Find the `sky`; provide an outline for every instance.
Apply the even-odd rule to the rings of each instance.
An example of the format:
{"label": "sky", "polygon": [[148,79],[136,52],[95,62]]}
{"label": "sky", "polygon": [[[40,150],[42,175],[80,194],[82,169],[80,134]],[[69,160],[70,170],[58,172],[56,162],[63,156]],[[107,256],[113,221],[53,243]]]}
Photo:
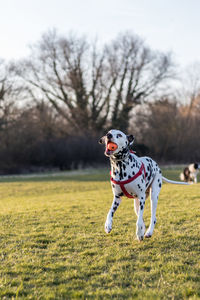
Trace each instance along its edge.
{"label": "sky", "polygon": [[172,52],[176,63],[181,66],[185,67],[196,62],[200,62],[200,0],[5,0],[0,0],[0,9],[1,13],[0,22],[0,57],[6,60],[19,59],[29,55],[29,46],[35,43],[40,39],[42,35],[50,29],[56,28],[60,34],[67,34],[71,31],[81,35],[83,34],[91,38],[98,38],[102,43],[107,42],[115,38],[120,32],[131,31],[144,39],[147,45],[153,49],[168,52]]}

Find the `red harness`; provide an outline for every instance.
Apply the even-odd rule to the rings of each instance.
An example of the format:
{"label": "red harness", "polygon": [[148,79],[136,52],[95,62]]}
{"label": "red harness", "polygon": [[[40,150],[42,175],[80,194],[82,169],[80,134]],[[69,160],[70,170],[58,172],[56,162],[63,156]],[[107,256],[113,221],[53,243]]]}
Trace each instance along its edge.
{"label": "red harness", "polygon": [[132,177],[127,180],[122,181],[118,181],[114,180],[111,176],[111,181],[116,184],[120,185],[120,187],[125,196],[129,198],[135,198],[130,194],[129,194],[124,186],[124,185],[129,183],[131,182],[141,175],[142,175],[143,170],[144,172],[144,180],[145,178],[145,168],[143,162],[142,164],[138,172],[139,173],[137,173]]}

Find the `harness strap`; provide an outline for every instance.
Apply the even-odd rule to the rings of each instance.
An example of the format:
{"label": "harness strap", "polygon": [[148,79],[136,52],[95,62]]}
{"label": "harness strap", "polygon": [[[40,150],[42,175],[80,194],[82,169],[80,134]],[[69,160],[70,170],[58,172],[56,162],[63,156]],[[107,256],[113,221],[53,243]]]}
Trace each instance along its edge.
{"label": "harness strap", "polygon": [[111,181],[116,184],[120,185],[120,187],[125,196],[129,198],[135,198],[130,194],[129,194],[124,186],[124,185],[129,183],[131,182],[141,175],[142,175],[143,170],[144,172],[144,178],[146,181],[145,174],[145,168],[143,162],[142,164],[138,172],[139,173],[137,173],[132,177],[127,180],[122,181],[118,181],[114,180],[111,176]]}

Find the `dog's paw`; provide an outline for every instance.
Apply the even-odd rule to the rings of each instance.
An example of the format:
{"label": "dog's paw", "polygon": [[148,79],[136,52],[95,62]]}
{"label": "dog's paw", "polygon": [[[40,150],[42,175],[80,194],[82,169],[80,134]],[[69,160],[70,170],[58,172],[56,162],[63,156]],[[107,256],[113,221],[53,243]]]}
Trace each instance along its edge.
{"label": "dog's paw", "polygon": [[153,234],[154,226],[150,226],[146,232],[145,234],[145,238],[150,238]]}
{"label": "dog's paw", "polygon": [[144,239],[145,228],[145,224],[144,223],[141,225],[137,224],[136,227],[136,235],[138,240],[141,241]]}
{"label": "dog's paw", "polygon": [[150,238],[153,234],[154,229],[156,222],[156,217],[154,221],[154,222],[151,223],[148,229],[145,234],[145,238]]}
{"label": "dog's paw", "polygon": [[145,234],[145,238],[151,238],[152,234],[150,231],[147,231]]}
{"label": "dog's paw", "polygon": [[111,232],[112,228],[112,221],[106,221],[105,224],[105,231],[107,234]]}

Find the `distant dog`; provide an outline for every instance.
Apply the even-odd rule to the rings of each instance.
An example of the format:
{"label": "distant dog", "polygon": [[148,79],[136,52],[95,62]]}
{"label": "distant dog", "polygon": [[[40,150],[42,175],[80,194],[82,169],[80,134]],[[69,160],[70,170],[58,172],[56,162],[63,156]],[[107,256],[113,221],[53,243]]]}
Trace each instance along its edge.
{"label": "distant dog", "polygon": [[[162,180],[163,180],[169,183],[180,184],[189,184],[168,180],[167,178],[163,177],[160,169],[157,163],[149,157],[138,157],[129,149],[134,140],[133,134],[128,136],[118,130],[110,130],[107,134],[100,139],[99,142],[101,144],[105,143],[106,148],[104,154],[110,158],[111,166],[111,182],[113,194],[113,202],[107,216],[105,224],[105,230],[108,234],[112,229],[113,216],[121,201],[121,197],[124,196],[134,199],[134,208],[137,216],[136,229],[136,233],[138,240],[143,240],[144,236],[148,238],[152,236],[156,221],[156,213],[158,198],[162,184]],[[143,218],[143,214],[145,205],[145,200],[149,193],[150,191],[151,209],[151,219],[149,227],[145,234],[145,226]]]}
{"label": "distant dog", "polygon": [[200,164],[198,163],[193,163],[189,165],[183,170],[183,171],[180,175],[180,179],[183,181],[188,182],[192,182],[197,183],[197,175],[199,171],[200,167]]}

